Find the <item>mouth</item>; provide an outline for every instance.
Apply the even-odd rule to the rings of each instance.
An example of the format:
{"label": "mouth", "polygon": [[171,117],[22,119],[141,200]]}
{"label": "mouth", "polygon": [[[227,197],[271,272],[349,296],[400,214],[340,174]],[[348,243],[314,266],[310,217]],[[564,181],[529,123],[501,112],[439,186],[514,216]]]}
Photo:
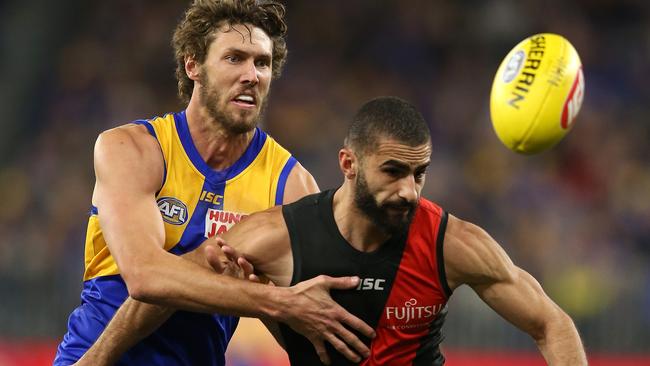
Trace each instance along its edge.
{"label": "mouth", "polygon": [[255,108],[257,105],[257,99],[253,94],[247,93],[243,93],[236,95],[230,102],[234,104],[241,108],[250,109]]}
{"label": "mouth", "polygon": [[402,215],[406,214],[410,211],[410,207],[406,206],[389,206],[384,208],[392,214]]}
{"label": "mouth", "polygon": [[406,203],[388,203],[383,205],[383,208],[391,214],[398,215],[403,215],[407,214],[413,210],[414,206],[410,204]]}

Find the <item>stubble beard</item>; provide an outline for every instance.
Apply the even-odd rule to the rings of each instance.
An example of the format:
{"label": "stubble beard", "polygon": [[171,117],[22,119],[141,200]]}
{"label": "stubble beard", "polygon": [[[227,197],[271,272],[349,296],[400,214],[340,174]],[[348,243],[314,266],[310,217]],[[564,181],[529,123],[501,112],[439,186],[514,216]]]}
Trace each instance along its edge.
{"label": "stubble beard", "polygon": [[[226,111],[226,106],[229,101],[225,99],[223,93],[212,87],[206,74],[203,71],[200,75],[200,80],[201,84],[199,89],[201,102],[207,111],[210,117],[215,121],[229,133],[234,135],[247,133],[253,130],[258,124],[266,109],[268,99],[268,95],[258,102],[261,102],[261,108],[256,112],[252,112],[240,111],[229,114]],[[220,105],[221,101],[225,104]]]}

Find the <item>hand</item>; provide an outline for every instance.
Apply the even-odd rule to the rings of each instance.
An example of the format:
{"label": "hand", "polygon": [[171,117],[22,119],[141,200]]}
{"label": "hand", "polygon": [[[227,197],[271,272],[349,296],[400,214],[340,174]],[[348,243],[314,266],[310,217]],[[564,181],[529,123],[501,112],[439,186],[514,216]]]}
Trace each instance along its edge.
{"label": "hand", "polygon": [[313,344],[321,362],[330,365],[330,360],[324,344],[325,340],[352,362],[360,362],[362,358],[368,357],[370,353],[369,349],[356,335],[346,328],[344,324],[370,338],[375,338],[375,331],[360,319],[348,312],[331,298],[329,289],[354,289],[359,283],[359,277],[345,277],[335,278],[323,275],[297,284],[289,289],[293,294],[288,300],[291,304],[284,309],[294,312],[281,317],[281,321],[287,324],[294,330],[304,336]]}
{"label": "hand", "polygon": [[204,249],[205,258],[210,266],[218,273],[241,279],[248,279],[255,282],[261,282],[258,276],[254,274],[254,267],[244,256],[239,254],[235,249],[227,245],[222,238],[215,238],[215,245],[213,244],[207,245]]}
{"label": "hand", "polygon": [[244,256],[239,254],[235,249],[231,247],[226,244],[222,244],[221,248],[223,252],[232,263],[236,262],[239,267],[243,273],[243,277],[240,278],[245,278],[252,282],[260,283],[275,286],[275,283],[267,277],[263,275],[258,275],[254,273],[254,267]]}

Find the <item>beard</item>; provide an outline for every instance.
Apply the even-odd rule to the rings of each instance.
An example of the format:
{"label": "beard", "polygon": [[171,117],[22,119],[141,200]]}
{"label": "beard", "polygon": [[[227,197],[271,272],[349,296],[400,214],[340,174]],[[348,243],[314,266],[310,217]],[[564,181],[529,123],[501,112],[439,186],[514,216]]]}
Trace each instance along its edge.
{"label": "beard", "polygon": [[[398,202],[387,202],[380,205],[370,191],[364,174],[360,172],[357,179],[354,200],[356,207],[364,214],[378,227],[393,236],[407,233],[417,207],[417,202],[410,202],[403,199]],[[389,208],[406,209],[406,214],[400,215],[390,215]]]}
{"label": "beard", "polygon": [[[261,103],[261,108],[257,111],[236,111],[228,114],[226,110],[226,106],[228,102],[225,98],[224,94],[212,87],[205,72],[201,72],[200,76],[200,81],[201,85],[199,89],[202,104],[206,109],[211,118],[220,123],[226,131],[232,134],[243,134],[252,131],[257,125],[266,108],[268,97],[258,98],[258,102]],[[223,104],[220,104],[223,100]]]}

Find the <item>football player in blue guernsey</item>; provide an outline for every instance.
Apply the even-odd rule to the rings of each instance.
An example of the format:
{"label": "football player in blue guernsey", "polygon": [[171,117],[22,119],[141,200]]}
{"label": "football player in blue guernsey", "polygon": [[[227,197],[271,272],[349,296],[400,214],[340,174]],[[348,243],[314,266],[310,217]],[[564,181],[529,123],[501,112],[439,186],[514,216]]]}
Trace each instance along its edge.
{"label": "football player in blue guernsey", "polygon": [[[381,97],[366,103],[354,117],[344,146],[339,152],[339,165],[344,177],[342,187],[304,197],[296,202],[253,214],[221,236],[229,245],[221,247],[231,260],[251,265],[279,286],[291,286],[307,279],[322,279],[321,275],[338,276],[354,274],[364,278],[356,289],[332,292],[332,298],[375,329],[376,338],[363,340],[370,345],[370,355],[363,359],[330,348],[326,354],[311,347],[309,341],[282,323],[273,332],[286,349],[292,365],[336,365],[387,366],[444,365],[445,359],[440,349],[442,328],[447,312],[447,301],[455,289],[464,284],[470,286],[492,309],[532,337],[549,366],[586,366],[587,361],[578,333],[570,317],[551,300],[532,276],[515,265],[500,246],[482,228],[449,214],[437,204],[420,196],[431,154],[430,133],[426,122],[413,106],[399,98]],[[134,307],[134,300],[128,299],[88,354],[88,365],[109,365],[125,350],[163,321],[170,312],[148,305]],[[199,258],[204,250],[219,250],[208,240],[195,256]],[[221,270],[221,262],[216,262],[216,269]],[[245,263],[239,253],[251,261]]]}
{"label": "football player in blue guernsey", "polygon": [[317,281],[307,281],[290,288],[269,286],[216,273],[205,261],[199,264],[185,257],[208,238],[222,233],[246,216],[273,206],[294,201],[318,189],[313,177],[281,146],[256,126],[266,102],[272,78],[279,75],[286,56],[284,6],[273,1],[257,0],[195,0],[173,35],[180,95],[188,104],[184,111],[121,126],[102,133],[96,142],[94,156],[96,179],[85,246],[85,268],[81,304],[69,317],[68,330],[58,348],[54,365],[68,365],[77,361],[95,341],[127,297],[149,303],[169,306],[179,310],[151,335],[134,346],[117,361],[120,365],[225,365],[224,352],[241,315],[284,322],[322,348],[326,342],[334,342],[339,350],[367,355],[369,350],[349,328],[371,337],[374,330],[330,299],[329,289],[355,288],[360,280],[355,277],[328,278]]}

